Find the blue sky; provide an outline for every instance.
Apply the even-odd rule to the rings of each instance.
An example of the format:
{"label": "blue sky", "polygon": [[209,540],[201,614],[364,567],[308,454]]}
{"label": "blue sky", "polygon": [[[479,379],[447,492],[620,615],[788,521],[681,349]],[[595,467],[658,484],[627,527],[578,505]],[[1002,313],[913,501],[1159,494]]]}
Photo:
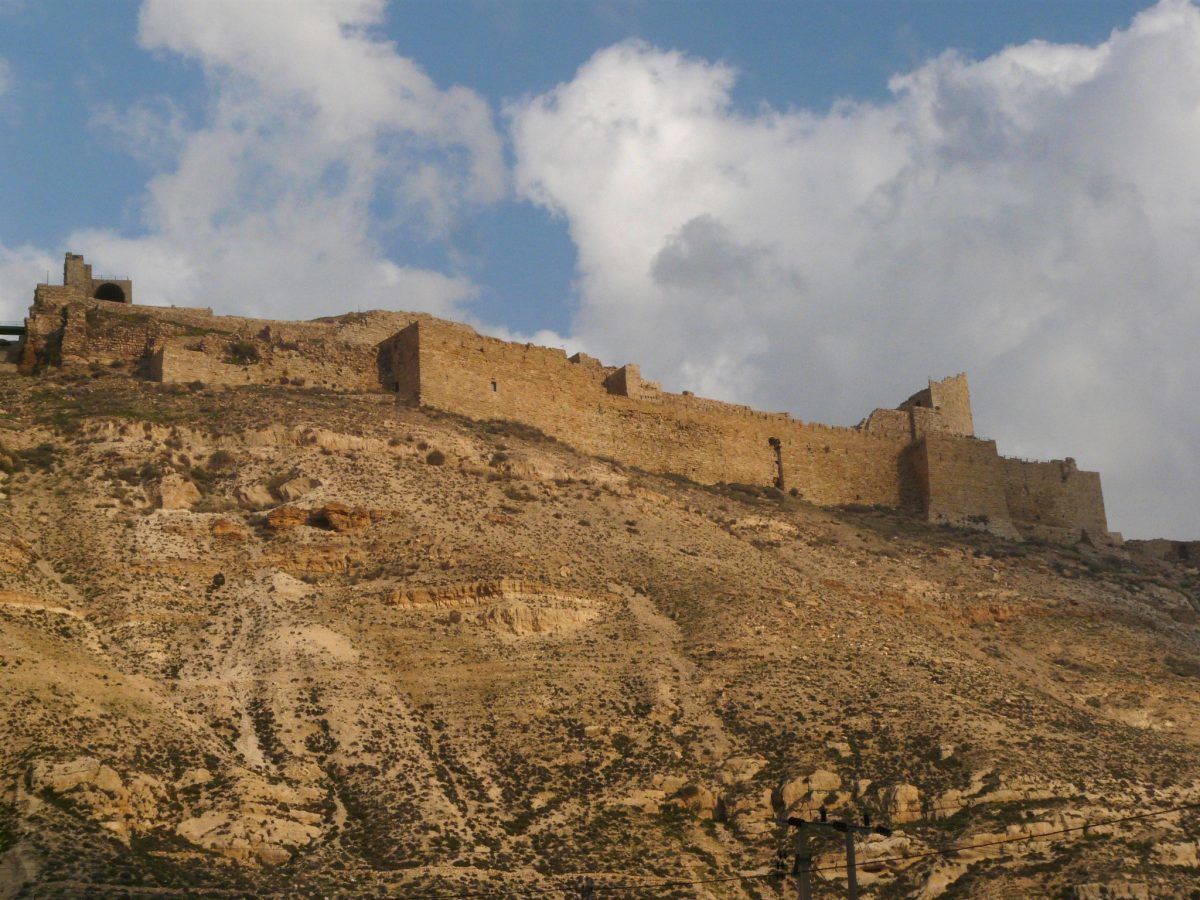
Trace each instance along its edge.
{"label": "blue sky", "polygon": [[[566,80],[596,51],[631,37],[730,64],[741,73],[734,98],[746,110],[765,104],[823,110],[842,99],[886,100],[888,79],[951,48],[980,59],[1010,44],[1034,39],[1089,43],[1102,40],[1146,4],[1135,2],[822,2],[435,2],[389,4],[379,30],[403,55],[416,59],[439,85],[469,85],[499,110],[512,98],[541,93]],[[0,3],[0,51],[15,85],[1,113],[9,123],[0,133],[0,170],[7,173],[0,191],[0,240],[57,247],[68,233],[86,227],[140,231],[139,205],[147,177],[155,170],[108,138],[96,113],[169,97],[187,117],[201,121],[209,99],[200,67],[170,54],[147,52],[137,41],[139,3],[127,0],[10,0]],[[571,325],[574,248],[562,222],[514,198],[460,222],[451,248],[438,244],[411,245],[411,235],[391,234],[387,251],[413,263],[443,265],[450,250],[461,255],[483,291],[469,307],[485,321],[530,334],[546,327],[565,334]]]}
{"label": "blue sky", "polygon": [[610,363],[636,361],[666,386],[792,412],[802,418],[851,425],[875,406],[893,405],[933,376],[969,371],[979,429],[1011,454],[1048,458],[1072,454],[1103,473],[1112,525],[1138,535],[1200,536],[1194,346],[1200,327],[1195,295],[1199,133],[1200,12],[1185,0],[1126,2],[549,3],[165,0],[86,2],[0,0],[0,316],[19,319],[34,280],[59,267],[64,249],[80,250],[107,272],[134,277],[141,302],[203,303],[223,312],[298,318],[373,307],[429,309],[501,335],[587,349]]}

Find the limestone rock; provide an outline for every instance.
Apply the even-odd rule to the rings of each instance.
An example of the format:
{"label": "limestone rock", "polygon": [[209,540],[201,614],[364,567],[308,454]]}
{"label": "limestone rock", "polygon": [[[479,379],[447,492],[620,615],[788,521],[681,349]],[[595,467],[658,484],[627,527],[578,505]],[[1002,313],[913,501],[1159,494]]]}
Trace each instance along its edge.
{"label": "limestone rock", "polygon": [[837,774],[826,770],[817,770],[808,775],[801,776],[786,783],[780,788],[780,796],[784,807],[789,809],[801,799],[838,790],[841,786],[841,779]]}
{"label": "limestone rock", "polygon": [[308,523],[311,511],[297,507],[284,505],[271,510],[266,517],[267,528],[276,533],[288,531]]}
{"label": "limestone rock", "polygon": [[891,824],[901,824],[918,820],[922,817],[922,808],[919,788],[909,784],[898,784],[885,789],[881,795],[881,804],[886,816]]}
{"label": "limestone rock", "polygon": [[1184,842],[1182,843],[1165,843],[1156,845],[1153,851],[1154,860],[1163,865],[1189,867],[1200,867],[1200,858],[1198,858],[1198,842]]}
{"label": "limestone rock", "polygon": [[322,832],[318,826],[264,814],[242,817],[233,812],[213,810],[184,820],[176,828],[176,833],[182,838],[204,849],[241,861],[256,859],[266,864],[277,864],[289,860],[293,852],[307,845]]}
{"label": "limestone rock", "polygon": [[1145,883],[1133,882],[1099,882],[1076,885],[1074,889],[1075,900],[1149,900],[1150,896],[1148,887]]}
{"label": "limestone rock", "polygon": [[235,491],[235,496],[239,504],[244,508],[252,510],[263,509],[275,505],[276,500],[265,485],[255,484],[240,487]]}
{"label": "limestone rock", "polygon": [[710,819],[714,817],[718,804],[718,799],[712,791],[703,785],[688,782],[668,799],[668,803],[683,809],[703,819]]}
{"label": "limestone rock", "polygon": [[194,768],[186,771],[182,774],[176,783],[176,787],[182,789],[198,785],[202,785],[206,784],[212,780],[212,774],[207,768]]}
{"label": "limestone rock", "polygon": [[688,782],[685,777],[676,775],[657,775],[652,778],[652,784],[657,788],[661,790],[668,795],[674,794],[682,789]]}
{"label": "limestone rock", "polygon": [[201,495],[194,483],[178,474],[173,472],[162,476],[154,490],[158,508],[167,510],[188,509],[201,499]]}
{"label": "limestone rock", "polygon": [[81,785],[93,785],[103,791],[114,793],[122,789],[122,782],[116,772],[93,757],[80,757],[70,761],[56,764],[38,760],[31,766],[28,777],[29,786],[34,792],[47,791],[57,794],[65,793]]}
{"label": "limestone rock", "polygon": [[644,789],[631,792],[628,796],[618,801],[619,805],[633,808],[645,813],[653,814],[659,812],[662,802],[667,795],[663,791],[654,789]]}
{"label": "limestone rock", "polygon": [[371,511],[360,508],[351,508],[339,503],[328,503],[318,511],[317,516],[323,519],[333,531],[343,532],[361,529],[370,525],[373,520]]}
{"label": "limestone rock", "polygon": [[772,792],[769,788],[757,792],[730,799],[725,802],[726,817],[734,829],[747,836],[762,835],[771,832],[777,827],[772,802]]}
{"label": "limestone rock", "polygon": [[755,756],[747,757],[730,757],[722,763],[719,779],[722,784],[729,785],[741,783],[751,780],[765,766],[767,761],[761,757]]}
{"label": "limestone rock", "polygon": [[298,476],[282,483],[276,489],[277,497],[286,502],[293,502],[301,499],[316,488],[321,486],[321,482],[314,478],[303,476]]}
{"label": "limestone rock", "polygon": [[239,524],[227,518],[218,518],[211,524],[211,531],[214,537],[221,541],[240,542],[246,540],[248,536],[245,529]]}
{"label": "limestone rock", "polygon": [[584,607],[577,608],[537,606],[518,600],[506,600],[481,611],[465,613],[455,611],[451,613],[451,621],[466,621],[479,623],[491,630],[499,633],[518,637],[547,635],[573,631],[589,623],[599,615],[597,610]]}

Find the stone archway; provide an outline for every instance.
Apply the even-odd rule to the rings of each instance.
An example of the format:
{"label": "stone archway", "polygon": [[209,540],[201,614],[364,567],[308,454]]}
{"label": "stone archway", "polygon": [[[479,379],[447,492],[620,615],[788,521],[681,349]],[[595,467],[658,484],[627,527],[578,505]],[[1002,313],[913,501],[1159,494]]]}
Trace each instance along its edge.
{"label": "stone archway", "polygon": [[106,282],[99,285],[94,292],[94,299],[123,303],[128,302],[124,290],[118,285],[111,282]]}

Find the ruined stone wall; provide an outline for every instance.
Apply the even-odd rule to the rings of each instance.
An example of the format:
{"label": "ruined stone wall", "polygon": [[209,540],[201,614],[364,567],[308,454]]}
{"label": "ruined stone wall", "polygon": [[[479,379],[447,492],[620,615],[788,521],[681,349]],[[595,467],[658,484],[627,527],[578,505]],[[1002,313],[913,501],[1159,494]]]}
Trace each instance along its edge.
{"label": "ruined stone wall", "polygon": [[63,308],[62,356],[63,360],[83,360],[105,362],[116,360],[137,360],[146,355],[157,331],[153,318],[144,316],[112,314],[98,306],[72,304]]}
{"label": "ruined stone wall", "polygon": [[[247,340],[209,337],[201,340],[173,339],[158,343],[149,356],[149,377],[154,380],[172,383],[203,382],[207,384],[273,384],[315,387],[346,391],[377,391],[385,388],[380,382],[377,348],[368,345],[315,341],[309,346],[281,347],[259,339]],[[247,347],[252,347],[259,353],[256,359],[237,355]]]}
{"label": "ruined stone wall", "polygon": [[121,361],[133,364],[147,363],[149,376],[157,380],[230,384],[292,384],[353,391],[382,389],[390,378],[379,346],[418,315],[386,312],[356,313],[306,323],[214,316],[209,309],[135,306],[82,298],[71,286],[39,286],[27,325],[31,339],[27,341],[26,358],[30,366],[37,363],[68,364]]}
{"label": "ruined stone wall", "polygon": [[881,408],[875,410],[865,419],[860,423],[859,428],[873,434],[909,439],[912,434],[912,417],[909,411],[897,409],[885,409]]}
{"label": "ruined stone wall", "polygon": [[684,475],[702,483],[739,482],[763,486],[777,484],[821,505],[865,504],[925,511],[931,520],[981,527],[1016,537],[1013,521],[1027,528],[1107,531],[1098,474],[1076,470],[1072,461],[1037,464],[999,458],[993,442],[975,440],[965,375],[934,382],[893,410],[876,410],[856,428],[831,427],[691,395],[664,392],[657,383],[643,379],[637,365],[611,367],[581,353],[568,359],[562,350],[485,338],[466,326],[420,314],[383,312],[355,313],[302,323],[215,316],[209,310],[122,305],[81,297],[77,287],[39,285],[27,324],[23,366],[121,361],[138,364],[157,381],[221,384],[282,384],[352,391],[394,390],[403,402],[420,403],[481,419],[506,419],[530,424],[581,450],[651,471]]}
{"label": "ruined stone wall", "polygon": [[932,521],[974,527],[982,527],[999,534],[1016,537],[1017,533],[1012,524],[1002,482],[1001,459],[997,454],[995,442],[947,434],[929,434],[914,444],[911,451],[913,467],[928,518]]}
{"label": "ruined stone wall", "polygon": [[670,394],[639,378],[635,367],[610,368],[569,360],[562,351],[533,345],[519,345],[484,337],[465,327],[432,319],[410,327],[408,350],[396,350],[397,357],[407,352],[409,372],[397,380],[404,385],[420,384],[416,398],[409,389],[407,399],[481,419],[511,419],[529,423],[579,449],[651,471],[680,473],[702,483],[737,482],[766,485],[775,483],[776,465],[770,438],[780,440],[785,484],[813,501],[826,504],[858,503],[897,506],[916,500],[915,488],[902,483],[900,454],[908,442],[907,435],[880,434],[803,423],[784,414],[761,413],[747,407],[685,395]]}
{"label": "ruined stone wall", "polygon": [[1004,458],[1001,471],[1006,499],[1012,518],[1019,523],[1025,522],[1057,528],[1085,529],[1094,535],[1107,532],[1107,524],[1099,473],[1078,470],[1073,459],[1038,462]]}

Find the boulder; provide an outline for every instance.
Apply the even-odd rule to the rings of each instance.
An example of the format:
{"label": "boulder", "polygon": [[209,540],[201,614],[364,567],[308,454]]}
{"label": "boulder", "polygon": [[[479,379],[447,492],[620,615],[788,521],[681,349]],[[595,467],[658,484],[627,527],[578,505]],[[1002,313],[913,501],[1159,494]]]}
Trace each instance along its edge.
{"label": "boulder", "polygon": [[158,508],[168,510],[189,509],[202,498],[200,492],[193,482],[174,472],[165,475],[159,480],[154,492]]}
{"label": "boulder", "polygon": [[333,531],[344,532],[362,529],[370,525],[373,520],[372,511],[361,508],[352,508],[340,503],[329,503],[316,511],[315,518],[322,519]]}
{"label": "boulder", "polygon": [[275,492],[280,499],[286,502],[292,502],[301,499],[313,490],[321,486],[321,482],[317,479],[305,476],[298,476],[282,483],[277,487]]}
{"label": "boulder", "polygon": [[239,504],[244,508],[252,510],[260,510],[275,505],[275,499],[267,487],[260,484],[242,486],[235,491],[235,496]]}
{"label": "boulder", "polygon": [[841,786],[841,779],[836,773],[825,770],[817,770],[808,775],[801,776],[782,785],[780,789],[780,797],[784,808],[790,808],[802,799],[838,790]]}
{"label": "boulder", "polygon": [[266,524],[269,530],[277,533],[287,531],[308,524],[312,510],[286,505],[277,507],[269,512],[266,517]]}
{"label": "boulder", "polygon": [[751,780],[766,764],[766,759],[756,756],[731,757],[722,762],[719,779],[723,785],[733,785]]}
{"label": "boulder", "polygon": [[881,806],[889,822],[894,825],[915,821],[922,818],[922,808],[920,790],[913,785],[901,783],[887,788],[881,792]]}
{"label": "boulder", "polygon": [[718,804],[718,800],[715,794],[705,786],[693,783],[688,783],[672,795],[668,800],[668,804],[681,808],[703,819],[710,819],[714,817]]}

